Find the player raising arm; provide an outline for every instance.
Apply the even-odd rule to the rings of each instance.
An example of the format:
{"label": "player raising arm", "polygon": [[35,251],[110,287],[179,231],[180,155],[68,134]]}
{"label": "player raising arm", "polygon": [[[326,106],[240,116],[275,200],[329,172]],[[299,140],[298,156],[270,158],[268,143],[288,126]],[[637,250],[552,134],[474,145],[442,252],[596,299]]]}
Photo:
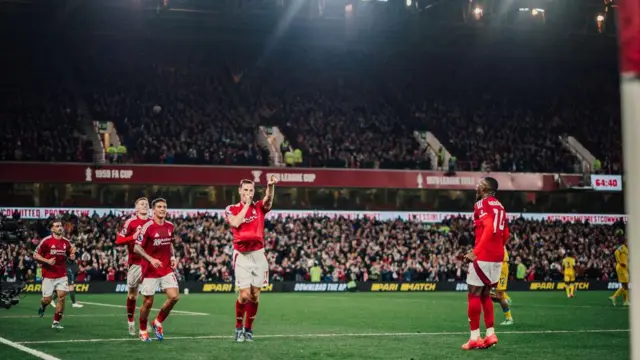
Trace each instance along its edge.
{"label": "player raising arm", "polygon": [[[491,289],[496,286],[500,277],[505,251],[505,246],[509,236],[509,231],[507,225],[507,215],[501,203],[494,197],[498,187],[498,183],[494,178],[486,177],[481,179],[476,188],[477,201],[474,208],[475,244],[474,249],[465,256],[471,262],[467,276],[468,292],[468,315],[471,333],[469,341],[461,347],[466,350],[485,348],[498,344],[498,340],[494,328],[494,310],[491,295]],[[486,330],[486,339],[480,338],[480,316],[483,311]]]}
{"label": "player raising arm", "polygon": [[143,260],[139,255],[134,252],[134,246],[144,224],[150,221],[148,218],[149,206],[148,200],[145,196],[136,200],[135,205],[136,215],[126,220],[121,230],[117,236],[116,245],[126,245],[128,254],[128,267],[127,278],[128,292],[126,304],[126,310],[128,321],[128,331],[130,335],[136,336],[136,329],[134,321],[134,316],[138,294],[138,288],[142,280],[142,268],[141,264]]}
{"label": "player raising arm", "polygon": [[[258,310],[260,289],[269,284],[269,267],[264,248],[264,227],[265,215],[271,211],[277,179],[272,175],[268,182],[265,196],[261,201],[253,202],[255,191],[255,184],[249,180],[242,180],[239,187],[240,203],[228,206],[225,211],[225,216],[232,229],[234,240],[233,265],[236,285],[239,290],[236,306],[236,323],[235,338],[236,342],[253,341],[253,333],[252,326]],[[243,328],[245,316],[246,320]]]}
{"label": "player raising arm", "polygon": [[179,299],[179,287],[174,271],[177,265],[173,244],[174,232],[174,225],[166,220],[167,210],[167,201],[159,197],[152,202],[153,214],[153,220],[148,222],[142,227],[134,248],[134,252],[143,258],[141,292],[144,298],[139,317],[140,331],[139,335],[141,340],[146,342],[150,341],[147,331],[148,317],[154,301],[155,292],[157,288],[165,292],[167,298],[153,323],[156,337],[160,340],[164,338],[162,324]]}
{"label": "player raising arm", "polygon": [[51,303],[54,291],[58,299],[55,310],[52,328],[59,329],[63,328],[60,324],[63,315],[65,304],[65,300],[68,290],[68,284],[66,264],[67,259],[75,259],[75,250],[72,246],[69,240],[63,237],[63,229],[61,221],[54,220],[51,225],[51,235],[44,238],[36,248],[34,254],[34,259],[42,264],[42,295],[41,306],[39,309],[39,316],[42,317],[47,306]]}

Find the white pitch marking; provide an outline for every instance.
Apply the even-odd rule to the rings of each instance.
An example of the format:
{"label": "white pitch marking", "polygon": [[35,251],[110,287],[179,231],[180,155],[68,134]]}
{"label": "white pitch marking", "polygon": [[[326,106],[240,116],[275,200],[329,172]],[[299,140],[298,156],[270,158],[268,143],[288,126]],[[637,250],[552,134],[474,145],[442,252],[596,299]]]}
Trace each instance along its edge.
{"label": "white pitch marking", "polygon": [[0,337],[0,343],[4,344],[11,347],[23,352],[27,353],[36,357],[43,360],[61,360],[58,358],[50,355],[40,351],[33,349],[12,341],[8,340],[4,338]]}
{"label": "white pitch marking", "polygon": [[[81,304],[93,305],[98,306],[108,307],[121,308],[126,308],[126,306],[124,305],[109,304],[103,303],[89,302],[83,301]],[[197,312],[193,312],[180,310],[172,310],[171,313],[178,314],[184,314],[202,316],[207,316],[211,314]],[[158,311],[161,309],[153,308],[150,310]],[[140,307],[135,308],[139,310]]]}
{"label": "white pitch marking", "polygon": [[[68,314],[70,315],[64,314],[64,318],[74,317],[85,318],[113,317],[123,317],[127,315],[123,314]],[[37,315],[8,315],[6,316],[0,316],[0,320],[3,319],[38,319],[41,317]],[[202,315],[194,314],[188,314],[178,313],[173,316],[200,316]]]}
{"label": "white pitch marking", "polygon": [[[334,337],[394,337],[417,336],[440,336],[463,335],[468,335],[468,331],[462,332],[429,332],[421,333],[417,332],[403,333],[339,333],[298,334],[278,334],[256,335],[255,338],[310,338],[323,337],[327,338]],[[592,333],[600,333],[629,332],[629,329],[590,329],[585,330],[554,330],[510,331],[502,331],[498,333],[499,335],[508,334],[567,334]],[[22,341],[18,344],[43,344],[66,343],[82,343],[105,342],[136,341],[141,341],[135,338],[113,338],[109,339],[81,339],[38,341]],[[164,340],[187,340],[210,339],[232,339],[234,336],[218,335],[212,335],[208,336],[193,336],[171,337],[165,337]]]}

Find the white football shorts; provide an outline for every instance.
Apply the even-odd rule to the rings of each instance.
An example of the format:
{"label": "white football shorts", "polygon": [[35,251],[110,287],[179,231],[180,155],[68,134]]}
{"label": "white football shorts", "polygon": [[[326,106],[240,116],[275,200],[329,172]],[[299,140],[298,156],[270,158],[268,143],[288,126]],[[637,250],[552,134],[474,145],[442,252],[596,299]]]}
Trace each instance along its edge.
{"label": "white football shorts", "polygon": [[259,250],[244,253],[234,250],[233,257],[233,264],[235,275],[236,286],[240,289],[250,288],[251,286],[259,288],[269,285],[269,267],[264,248]]}
{"label": "white football shorts", "polygon": [[140,293],[145,296],[154,296],[156,292],[156,289],[163,291],[170,288],[179,288],[178,282],[176,277],[173,272],[160,278],[144,278],[141,284]]}
{"label": "white football shorts", "polygon": [[467,284],[474,286],[490,286],[495,287],[499,281],[502,267],[502,262],[488,262],[475,260],[469,265],[469,269],[467,277]]}
{"label": "white football shorts", "polygon": [[68,280],[67,276],[58,278],[43,278],[42,285],[42,293],[43,297],[51,297],[55,292],[60,291],[69,292],[68,284]]}
{"label": "white football shorts", "polygon": [[142,278],[142,266],[140,265],[130,265],[127,274],[127,284],[129,288],[139,288],[137,287],[141,284]]}

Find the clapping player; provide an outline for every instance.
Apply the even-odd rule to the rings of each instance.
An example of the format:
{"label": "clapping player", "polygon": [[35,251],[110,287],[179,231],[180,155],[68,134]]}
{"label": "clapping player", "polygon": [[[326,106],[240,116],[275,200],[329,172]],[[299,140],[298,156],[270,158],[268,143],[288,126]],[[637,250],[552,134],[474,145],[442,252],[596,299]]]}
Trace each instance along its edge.
{"label": "clapping player", "polygon": [[233,265],[235,276],[235,282],[239,292],[236,304],[236,323],[235,338],[236,342],[253,341],[253,325],[258,309],[260,289],[269,284],[269,267],[264,248],[264,227],[265,215],[271,210],[277,181],[273,175],[268,181],[265,197],[254,203],[255,185],[251,180],[241,180],[239,188],[241,202],[228,206],[225,211],[225,217],[232,229],[234,240]]}

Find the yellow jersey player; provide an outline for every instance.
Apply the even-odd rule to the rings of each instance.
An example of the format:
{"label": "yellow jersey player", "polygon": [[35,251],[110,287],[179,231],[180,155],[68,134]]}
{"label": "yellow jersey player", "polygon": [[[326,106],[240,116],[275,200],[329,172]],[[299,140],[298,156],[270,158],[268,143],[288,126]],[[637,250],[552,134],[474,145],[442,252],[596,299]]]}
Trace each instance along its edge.
{"label": "yellow jersey player", "polygon": [[564,274],[565,289],[567,297],[571,298],[575,297],[575,268],[576,262],[571,251],[567,251],[566,256],[562,261],[562,266]]}
{"label": "yellow jersey player", "polygon": [[613,305],[616,306],[616,298],[622,295],[624,302],[624,306],[629,306],[629,298],[628,285],[629,281],[628,258],[628,249],[626,245],[625,240],[622,240],[622,244],[615,250],[616,267],[616,271],[618,279],[620,286],[610,299]]}
{"label": "yellow jersey player", "polygon": [[504,256],[502,264],[500,277],[497,286],[496,291],[493,297],[494,302],[499,302],[503,311],[506,320],[502,322],[501,325],[510,325],[514,324],[510,309],[511,300],[506,292],[507,288],[509,273],[509,259],[508,252],[505,246]]}

